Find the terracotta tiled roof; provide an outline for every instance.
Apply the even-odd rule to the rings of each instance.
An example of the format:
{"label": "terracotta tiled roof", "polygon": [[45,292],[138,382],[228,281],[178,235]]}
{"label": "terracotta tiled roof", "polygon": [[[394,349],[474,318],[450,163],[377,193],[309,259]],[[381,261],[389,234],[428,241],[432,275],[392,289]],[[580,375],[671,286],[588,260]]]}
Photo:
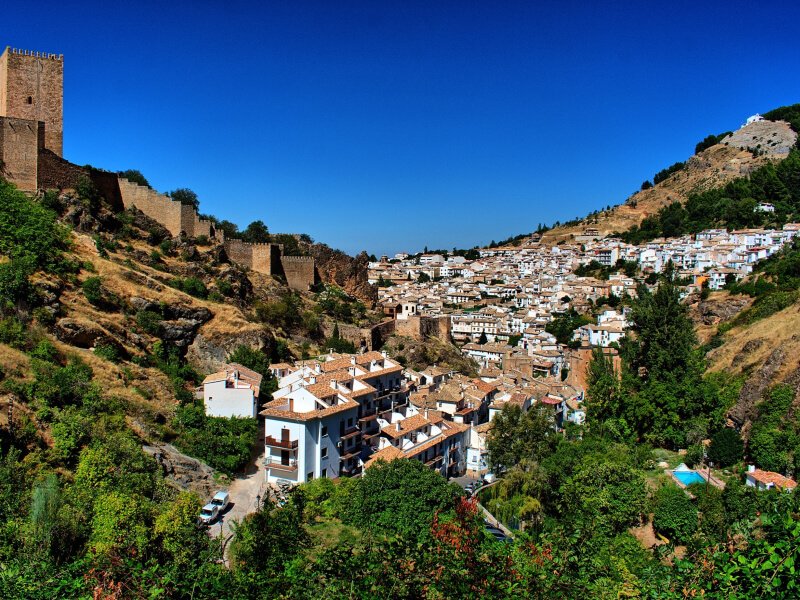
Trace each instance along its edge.
{"label": "terracotta tiled roof", "polygon": [[390,462],[396,459],[404,457],[403,452],[394,446],[390,445],[377,452],[365,462],[364,467],[365,469],[369,467],[379,460],[383,460],[387,462]]}
{"label": "terracotta tiled roof", "polygon": [[[393,438],[398,438],[408,433],[417,430],[431,423],[430,421],[420,414],[416,414],[406,418],[398,423],[393,423],[382,429],[380,433],[384,433]],[[400,428],[397,427],[399,423]]]}
{"label": "terracotta tiled roof", "polygon": [[753,471],[746,474],[762,484],[772,484],[781,489],[793,489],[798,485],[795,481],[780,474],[775,472],[756,469]]}

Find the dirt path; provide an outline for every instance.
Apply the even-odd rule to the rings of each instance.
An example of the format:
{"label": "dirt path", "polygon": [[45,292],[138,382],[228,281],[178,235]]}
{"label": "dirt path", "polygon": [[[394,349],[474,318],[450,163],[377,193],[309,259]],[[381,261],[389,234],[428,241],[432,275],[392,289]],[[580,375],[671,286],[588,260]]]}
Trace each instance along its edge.
{"label": "dirt path", "polygon": [[210,536],[223,536],[226,540],[232,535],[232,522],[241,522],[245,516],[256,511],[259,501],[267,492],[268,486],[265,480],[263,433],[263,424],[262,422],[256,444],[253,449],[250,462],[243,473],[233,480],[227,489],[230,497],[230,503],[228,508],[218,520],[208,530]]}

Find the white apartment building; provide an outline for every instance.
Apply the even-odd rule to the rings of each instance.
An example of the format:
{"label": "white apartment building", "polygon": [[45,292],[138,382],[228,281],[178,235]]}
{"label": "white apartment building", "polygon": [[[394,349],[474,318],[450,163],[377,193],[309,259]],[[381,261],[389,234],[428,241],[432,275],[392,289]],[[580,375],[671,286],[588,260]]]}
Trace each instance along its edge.
{"label": "white apartment building", "polygon": [[256,418],[258,411],[258,400],[262,378],[261,374],[246,368],[236,363],[228,364],[223,370],[207,376],[196,391],[198,395],[202,394],[206,415],[214,417],[241,417]]}

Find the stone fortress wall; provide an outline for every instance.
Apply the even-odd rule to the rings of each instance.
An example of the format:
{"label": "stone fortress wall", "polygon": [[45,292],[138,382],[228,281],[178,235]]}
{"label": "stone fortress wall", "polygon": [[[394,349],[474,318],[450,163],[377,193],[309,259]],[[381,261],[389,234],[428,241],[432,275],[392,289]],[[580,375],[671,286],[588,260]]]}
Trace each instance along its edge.
{"label": "stone fortress wall", "polygon": [[74,189],[83,176],[90,178],[100,192],[116,210],[136,208],[166,228],[173,236],[204,237],[222,242],[231,261],[251,270],[268,275],[284,275],[291,289],[306,291],[316,282],[315,259],[308,257],[285,257],[279,244],[250,244],[237,239],[226,240],[222,231],[216,231],[212,222],[201,218],[193,206],[182,204],[152,189],[104,171],[79,167],[62,158],[63,150],[63,55],[49,54],[6,47],[0,58],[0,174],[23,191],[30,192],[47,189]]}
{"label": "stone fortress wall", "polygon": [[232,262],[254,271],[268,275],[285,275],[289,288],[306,292],[315,282],[315,260],[311,257],[282,256],[283,247],[278,244],[267,243],[253,244],[236,239],[226,239],[223,232],[215,229],[211,221],[201,219],[193,206],[185,205],[148,187],[140,185],[123,178],[118,179],[119,190],[123,206],[127,209],[135,207],[149,217],[163,226],[174,236],[185,235],[189,237],[205,236],[223,243],[227,255]]}
{"label": "stone fortress wall", "polygon": [[292,289],[307,291],[316,282],[315,277],[315,262],[313,257],[303,256],[281,256],[280,260],[283,272],[286,278],[287,284]]}
{"label": "stone fortress wall", "polygon": [[0,116],[0,175],[24,191],[33,191],[38,189],[38,170],[39,136],[37,123],[29,120]]}

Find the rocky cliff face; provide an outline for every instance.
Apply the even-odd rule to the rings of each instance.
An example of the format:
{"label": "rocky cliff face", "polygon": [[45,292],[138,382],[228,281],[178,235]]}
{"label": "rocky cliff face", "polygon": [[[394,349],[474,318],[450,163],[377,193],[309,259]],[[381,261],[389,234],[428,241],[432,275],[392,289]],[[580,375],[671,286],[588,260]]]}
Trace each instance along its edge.
{"label": "rocky cliff face", "polygon": [[346,293],[361,300],[371,307],[377,300],[377,288],[368,282],[367,274],[368,256],[364,251],[354,258],[338,250],[333,249],[323,244],[313,244],[311,248],[311,254],[315,258],[317,267],[321,280],[325,283],[334,284],[342,288]]}

